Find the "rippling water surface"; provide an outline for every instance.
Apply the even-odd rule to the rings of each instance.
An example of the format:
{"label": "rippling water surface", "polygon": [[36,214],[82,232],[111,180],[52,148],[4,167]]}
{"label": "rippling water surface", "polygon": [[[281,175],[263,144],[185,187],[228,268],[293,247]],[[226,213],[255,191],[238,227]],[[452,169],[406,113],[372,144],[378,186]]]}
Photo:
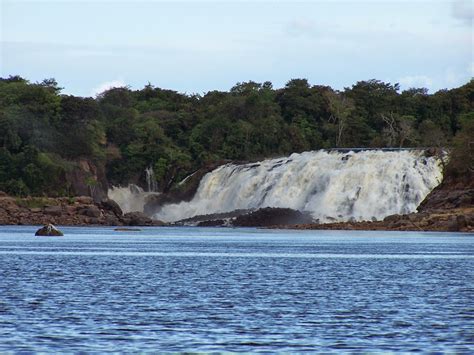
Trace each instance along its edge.
{"label": "rippling water surface", "polygon": [[0,232],[0,350],[29,351],[251,351],[425,351],[474,352],[474,235],[438,233],[283,231],[244,229],[152,228],[136,232],[118,232],[105,228],[62,228],[66,235],[61,238],[33,237],[35,227],[3,227]]}

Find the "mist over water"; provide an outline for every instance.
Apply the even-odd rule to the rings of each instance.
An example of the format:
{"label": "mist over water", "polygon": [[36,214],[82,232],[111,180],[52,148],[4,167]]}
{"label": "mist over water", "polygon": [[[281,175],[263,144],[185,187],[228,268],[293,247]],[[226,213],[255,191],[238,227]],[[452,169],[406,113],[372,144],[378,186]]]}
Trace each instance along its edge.
{"label": "mist over water", "polygon": [[143,212],[146,201],[148,196],[158,194],[152,191],[146,192],[138,186],[133,184],[131,184],[126,187],[113,187],[108,190],[108,197],[118,203],[124,213],[139,211],[139,212]]}
{"label": "mist over water", "polygon": [[174,221],[198,215],[232,211],[238,209],[256,209],[264,207],[281,207],[311,212],[314,218],[322,222],[357,220],[379,220],[391,214],[403,214],[413,212],[430,191],[442,181],[441,161],[436,157],[425,157],[423,150],[406,150],[392,151],[372,150],[352,152],[325,151],[321,150],[292,155],[286,158],[270,159],[256,163],[241,165],[230,164],[224,165],[207,174],[202,180],[194,198],[189,202],[166,205],[153,217],[165,221]]}

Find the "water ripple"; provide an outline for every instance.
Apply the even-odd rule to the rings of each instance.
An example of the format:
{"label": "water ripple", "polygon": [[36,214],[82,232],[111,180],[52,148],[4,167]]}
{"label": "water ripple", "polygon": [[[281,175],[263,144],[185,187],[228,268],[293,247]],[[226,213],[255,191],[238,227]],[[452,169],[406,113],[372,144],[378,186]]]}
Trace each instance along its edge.
{"label": "water ripple", "polygon": [[309,233],[244,230],[241,236],[234,230],[228,232],[217,229],[185,230],[188,236],[180,235],[184,229],[147,229],[143,235],[118,236],[108,229],[68,229],[65,238],[42,240],[22,233],[33,229],[28,227],[11,227],[0,232],[0,262],[1,266],[0,301],[0,351],[31,352],[152,352],[307,352],[474,352],[474,238],[459,234],[369,234],[365,236],[359,232]]}

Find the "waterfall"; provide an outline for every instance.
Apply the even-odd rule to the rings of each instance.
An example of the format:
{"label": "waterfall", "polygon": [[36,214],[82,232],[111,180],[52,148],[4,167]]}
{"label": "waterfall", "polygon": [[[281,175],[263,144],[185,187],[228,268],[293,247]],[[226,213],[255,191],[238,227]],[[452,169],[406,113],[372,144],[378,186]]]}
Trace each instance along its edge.
{"label": "waterfall", "polygon": [[357,220],[379,220],[391,214],[403,214],[413,212],[429,192],[442,181],[441,163],[439,158],[425,156],[423,150],[401,150],[395,151],[373,150],[347,151],[325,151],[321,150],[294,154],[286,158],[272,159],[245,165],[228,164],[221,166],[204,176],[192,201],[166,205],[153,217],[165,221],[174,221],[198,215],[232,211],[238,209],[256,209],[264,207],[286,207],[303,211],[308,211],[321,222]]}
{"label": "waterfall", "polygon": [[127,187],[113,187],[108,190],[108,198],[118,203],[124,213],[133,212],[143,212],[146,201],[148,196],[156,194],[152,192],[146,192],[138,186],[130,183]]}
{"label": "waterfall", "polygon": [[147,184],[147,191],[145,191],[140,187],[134,184],[130,184],[126,187],[113,187],[109,189],[107,194],[109,199],[111,199],[118,203],[124,213],[133,212],[143,212],[148,197],[152,195],[159,195],[158,191],[158,187],[153,169],[151,166],[145,169],[145,176]]}
{"label": "waterfall", "polygon": [[146,179],[148,190],[146,191],[150,192],[154,192],[158,191],[158,188],[156,180],[153,169],[151,166],[147,168],[146,167],[145,172]]}

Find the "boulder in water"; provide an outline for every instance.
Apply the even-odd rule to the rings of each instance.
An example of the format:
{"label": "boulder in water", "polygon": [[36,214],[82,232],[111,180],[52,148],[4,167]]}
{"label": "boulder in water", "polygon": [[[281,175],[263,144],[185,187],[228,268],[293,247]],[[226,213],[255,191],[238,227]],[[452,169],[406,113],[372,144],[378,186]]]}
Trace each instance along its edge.
{"label": "boulder in water", "polygon": [[48,224],[44,226],[36,231],[35,236],[63,236],[64,234],[53,225],[52,224]]}

